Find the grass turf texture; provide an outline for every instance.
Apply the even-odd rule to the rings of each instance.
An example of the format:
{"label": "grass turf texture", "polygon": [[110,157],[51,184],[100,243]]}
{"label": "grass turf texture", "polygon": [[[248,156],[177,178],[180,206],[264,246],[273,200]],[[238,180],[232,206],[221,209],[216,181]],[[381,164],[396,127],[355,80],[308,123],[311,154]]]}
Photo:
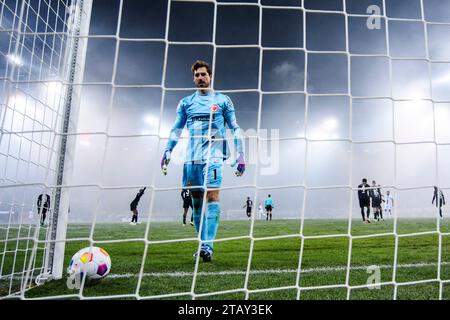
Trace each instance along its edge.
{"label": "grass turf texture", "polygon": [[[348,220],[305,220],[303,227],[304,238],[302,253],[300,278],[297,273],[302,242],[299,236],[301,226],[299,220],[274,220],[270,221],[255,221],[253,231],[254,241],[246,237],[250,232],[250,221],[221,221],[217,239],[243,237],[239,239],[216,242],[212,264],[200,261],[194,282],[195,261],[192,255],[198,248],[195,230],[190,226],[182,227],[180,223],[170,222],[155,222],[150,224],[148,232],[149,243],[144,262],[146,224],[131,226],[127,224],[96,224],[92,238],[111,255],[112,267],[110,275],[97,284],[85,286],[82,291],[68,288],[65,279],[49,282],[26,292],[25,297],[30,298],[55,297],[76,298],[80,291],[85,298],[116,295],[123,299],[132,298],[136,294],[143,298],[172,299],[192,299],[191,292],[195,293],[197,299],[246,299],[245,286],[249,291],[248,299],[297,299],[296,282],[301,288],[300,299],[347,299],[348,290],[345,286],[347,277],[347,265],[351,240],[351,267],[348,277],[349,286],[364,286],[371,275],[367,268],[373,265],[380,266],[381,285],[378,289],[354,288],[350,291],[349,299],[393,299],[395,290],[393,280],[395,248],[394,225],[393,219],[366,225],[353,219],[351,228],[352,240],[348,237]],[[397,287],[397,299],[439,299],[440,285],[438,281],[438,258],[439,238],[436,219],[398,219],[397,224],[398,242],[396,280],[397,284],[428,280],[424,283],[401,285]],[[30,253],[20,249],[31,249],[33,242],[25,240],[15,240],[17,236],[26,237],[33,234],[34,230],[28,227],[10,228],[8,236],[9,241],[5,243],[6,229],[0,227],[0,258],[3,262],[2,275],[10,274],[15,264],[15,272],[23,270],[24,261],[28,261]],[[90,243],[85,238],[90,237],[91,225],[68,225],[65,261],[66,267],[72,255]],[[443,235],[441,239],[441,257],[440,280],[450,280],[450,236]],[[17,277],[0,279],[0,296],[6,296],[18,283]],[[442,299],[450,299],[450,283],[442,283]],[[443,220],[440,224],[440,231],[447,234],[450,230],[450,220]],[[37,266],[41,265],[43,250],[37,250]],[[252,251],[249,277],[245,276]],[[139,278],[141,266],[144,261],[143,276]],[[313,238],[324,235],[336,235],[335,237]],[[101,241],[128,240],[114,243]],[[427,233],[431,234],[409,235],[409,233]],[[183,241],[169,242],[175,238]],[[39,239],[44,239],[43,230]],[[283,238],[269,238],[283,235]],[[332,289],[325,286],[337,286]]]}

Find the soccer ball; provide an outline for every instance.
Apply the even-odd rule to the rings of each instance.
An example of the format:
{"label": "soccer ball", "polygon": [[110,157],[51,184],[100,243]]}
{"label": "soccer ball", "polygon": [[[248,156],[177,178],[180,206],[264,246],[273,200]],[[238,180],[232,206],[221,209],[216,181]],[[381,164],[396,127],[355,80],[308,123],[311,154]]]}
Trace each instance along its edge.
{"label": "soccer ball", "polygon": [[111,267],[111,260],[109,255],[103,248],[95,247],[87,247],[80,250],[74,254],[70,261],[67,271],[70,277],[77,277],[81,280],[85,277],[87,282],[94,281],[98,281],[106,277],[110,271]]}

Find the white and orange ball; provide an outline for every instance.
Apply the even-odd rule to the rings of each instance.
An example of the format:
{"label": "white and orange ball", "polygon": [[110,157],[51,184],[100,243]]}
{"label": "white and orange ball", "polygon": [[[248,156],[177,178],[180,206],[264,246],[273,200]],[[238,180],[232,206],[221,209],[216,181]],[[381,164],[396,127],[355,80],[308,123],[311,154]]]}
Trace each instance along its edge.
{"label": "white and orange ball", "polygon": [[97,247],[85,247],[74,254],[69,263],[67,271],[70,277],[77,276],[81,279],[85,276],[87,281],[96,281],[100,280],[104,278],[109,274],[111,267],[111,259],[108,253],[103,248]]}

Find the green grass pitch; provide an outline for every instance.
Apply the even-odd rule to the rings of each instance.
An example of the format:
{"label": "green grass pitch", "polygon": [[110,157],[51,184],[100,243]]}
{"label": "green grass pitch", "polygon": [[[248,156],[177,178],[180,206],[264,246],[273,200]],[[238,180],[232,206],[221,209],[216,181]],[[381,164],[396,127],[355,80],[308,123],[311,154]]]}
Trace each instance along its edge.
{"label": "green grass pitch", "polygon": [[[81,291],[67,288],[66,279],[52,281],[26,291],[25,298],[57,297],[77,299],[76,295],[81,293],[84,298],[115,296],[120,299],[150,298],[161,299],[192,299],[194,294],[196,299],[245,299],[248,292],[248,299],[296,299],[298,294],[297,283],[301,289],[299,299],[393,299],[394,295],[399,299],[450,299],[450,234],[450,220],[441,220],[439,229],[443,234],[440,240],[436,219],[398,219],[397,223],[398,243],[395,283],[401,284],[396,288],[393,284],[395,248],[394,221],[377,222],[367,225],[353,219],[351,228],[352,240],[348,236],[348,220],[304,220],[303,231],[304,237],[300,277],[297,273],[302,242],[299,236],[301,228],[300,220],[254,221],[253,241],[248,237],[251,230],[251,221],[221,221],[217,239],[237,238],[216,243],[212,263],[199,262],[195,280],[194,275],[196,265],[193,255],[198,245],[194,228],[188,225],[184,227],[178,222],[154,222],[149,225],[148,234],[149,243],[144,261],[146,223],[134,226],[124,223],[96,224],[93,235],[96,245],[105,248],[111,256],[112,266],[110,274],[98,284],[85,286]],[[8,239],[13,239],[5,243],[6,230],[0,227],[0,258],[3,262],[2,275],[10,274],[14,267],[15,272],[23,270],[24,260],[30,259],[22,249],[32,246],[32,242],[24,240],[16,241],[19,230],[14,228],[9,230]],[[65,259],[66,267],[73,253],[90,244],[85,240],[74,240],[89,238],[91,225],[68,225]],[[381,286],[370,290],[365,286],[372,273],[368,273],[368,266],[379,266]],[[7,295],[20,278],[16,275],[13,279],[3,277],[0,281],[0,297]],[[20,236],[27,236],[30,228],[20,228]],[[350,241],[351,245],[350,271],[347,276]],[[441,243],[441,265],[438,269],[439,243]],[[38,250],[38,266],[42,257],[42,250]],[[112,240],[128,240],[124,242],[107,243]],[[331,237],[313,238],[324,235],[338,235]],[[351,289],[348,296],[347,278]],[[138,277],[143,263],[143,275]]]}

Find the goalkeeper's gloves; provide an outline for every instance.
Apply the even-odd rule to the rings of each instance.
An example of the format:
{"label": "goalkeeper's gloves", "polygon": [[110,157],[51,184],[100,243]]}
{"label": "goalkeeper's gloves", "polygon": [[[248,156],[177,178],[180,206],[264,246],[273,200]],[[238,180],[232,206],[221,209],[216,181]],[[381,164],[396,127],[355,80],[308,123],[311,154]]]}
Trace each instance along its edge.
{"label": "goalkeeper's gloves", "polygon": [[235,173],[238,177],[242,176],[245,171],[245,164],[244,153],[242,152],[240,152],[234,163],[232,164],[232,168],[233,167],[237,164],[236,172]]}
{"label": "goalkeeper's gloves", "polygon": [[164,175],[167,175],[167,167],[170,161],[171,153],[169,150],[166,150],[163,155],[161,162],[161,169]]}

